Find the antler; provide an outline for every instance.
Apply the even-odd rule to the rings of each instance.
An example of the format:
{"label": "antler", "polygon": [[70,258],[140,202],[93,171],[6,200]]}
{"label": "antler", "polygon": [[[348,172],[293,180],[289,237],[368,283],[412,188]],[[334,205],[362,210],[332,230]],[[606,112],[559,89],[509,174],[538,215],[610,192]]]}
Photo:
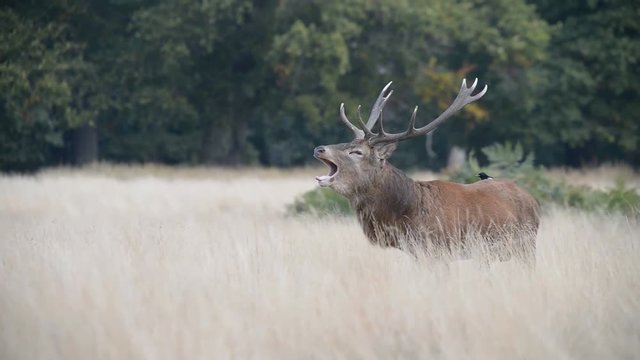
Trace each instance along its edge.
{"label": "antler", "polygon": [[381,91],[373,106],[367,123],[365,124],[360,115],[360,110],[361,106],[358,106],[358,116],[362,129],[360,129],[351,122],[346,116],[343,102],[340,106],[340,115],[342,120],[354,133],[356,139],[368,139],[378,135],[371,131],[381,114],[384,107],[387,101],[393,92],[392,89],[385,97],[385,93],[392,83],[390,81]]}
{"label": "antler", "polygon": [[[415,128],[415,123],[418,107],[416,106],[412,114],[408,129],[401,133],[394,134],[386,133],[382,125],[382,118],[380,121],[380,133],[375,134],[370,131],[368,132],[372,134],[366,137],[372,144],[384,142],[395,142],[427,134],[434,130],[454,114],[459,111],[468,104],[481,98],[489,88],[486,84],[483,90],[475,95],[471,95],[475,89],[478,81],[477,77],[471,87],[467,88],[466,79],[463,79],[459,93],[451,105],[439,116],[434,120],[424,126],[419,128]],[[372,127],[375,122],[374,120]]]}

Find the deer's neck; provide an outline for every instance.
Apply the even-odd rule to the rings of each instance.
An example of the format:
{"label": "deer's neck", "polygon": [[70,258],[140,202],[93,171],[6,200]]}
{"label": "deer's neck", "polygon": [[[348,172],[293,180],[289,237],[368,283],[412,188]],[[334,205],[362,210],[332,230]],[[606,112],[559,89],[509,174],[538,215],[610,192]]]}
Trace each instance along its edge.
{"label": "deer's neck", "polygon": [[369,186],[356,192],[350,199],[352,205],[356,211],[360,220],[367,233],[367,227],[376,226],[397,226],[405,223],[411,216],[415,210],[418,204],[418,196],[416,196],[416,187],[414,181],[409,178],[401,171],[386,162],[373,177],[372,182]]}

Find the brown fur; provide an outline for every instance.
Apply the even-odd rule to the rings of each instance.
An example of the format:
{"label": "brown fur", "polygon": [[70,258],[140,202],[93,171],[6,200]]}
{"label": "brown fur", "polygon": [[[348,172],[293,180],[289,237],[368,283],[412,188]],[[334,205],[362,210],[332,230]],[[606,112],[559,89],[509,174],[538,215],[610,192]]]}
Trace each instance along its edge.
{"label": "brown fur", "polygon": [[388,236],[392,227],[401,233],[422,234],[439,244],[446,245],[459,240],[469,230],[474,230],[485,236],[496,236],[516,230],[537,230],[539,223],[537,203],[529,194],[510,180],[486,180],[466,185],[437,180],[422,182],[415,182],[387,163],[383,175],[368,191],[362,192],[350,200],[356,211],[364,231],[372,243],[387,246],[399,246],[397,236]]}
{"label": "brown fur", "polygon": [[[355,141],[351,143],[325,146],[316,155],[320,160],[329,161],[337,165],[339,172],[329,185],[348,199],[356,212],[365,234],[374,245],[402,248],[404,238],[411,237],[418,241],[419,245],[436,244],[445,248],[460,245],[469,231],[475,231],[487,240],[497,240],[522,236],[523,248],[529,253],[535,249],[535,236],[539,223],[539,208],[534,198],[511,180],[501,179],[483,180],[467,185],[437,180],[433,181],[414,181],[385,160],[394,149],[383,151],[363,141]],[[353,155],[354,150],[362,155]]]}

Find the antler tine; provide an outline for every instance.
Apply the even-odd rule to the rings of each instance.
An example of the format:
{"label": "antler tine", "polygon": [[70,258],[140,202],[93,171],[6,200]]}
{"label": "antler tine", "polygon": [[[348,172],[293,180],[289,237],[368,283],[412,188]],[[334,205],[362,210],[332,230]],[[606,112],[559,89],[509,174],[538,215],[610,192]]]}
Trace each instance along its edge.
{"label": "antler tine", "polygon": [[386,102],[393,92],[393,89],[385,97],[385,92],[388,90],[392,83],[392,80],[383,88],[375,102],[370,113],[370,115],[366,124],[366,128],[372,129],[379,117],[386,103]]}
{"label": "antler tine", "polygon": [[475,101],[481,98],[486,93],[488,89],[488,85],[485,84],[485,86],[481,92],[475,95],[470,98],[471,102]]}
{"label": "antler tine", "polygon": [[346,116],[344,107],[344,103],[341,103],[340,108],[340,114],[342,122],[350,129],[353,131],[356,139],[369,139],[379,136],[371,130],[380,116],[383,109],[387,101],[393,92],[392,89],[385,97],[385,94],[393,82],[389,82],[381,91],[373,106],[367,123],[365,124],[361,116],[361,105],[358,106],[357,111],[359,122],[363,129],[361,129],[354,125]]}
{"label": "antler tine", "polygon": [[360,110],[362,107],[362,105],[358,105],[358,119],[360,122],[361,127],[362,125],[362,130],[364,135],[363,139],[369,139],[379,134],[377,134],[371,131],[364,122],[364,120],[362,120],[362,116],[360,116]]}
{"label": "antler tine", "polygon": [[362,129],[364,133],[364,138],[367,139],[371,138],[377,135],[378,134],[373,133],[369,127],[365,124],[361,116],[361,111],[360,113],[361,107],[361,105],[359,105],[357,109],[359,121],[362,127]]}
{"label": "antler tine", "polygon": [[379,118],[380,130],[380,134],[385,135],[383,134],[387,134],[384,130],[383,124],[383,120],[382,113],[383,115],[383,110],[388,100],[393,92],[393,90],[385,97],[380,105],[380,110],[378,118]]}
{"label": "antler tine", "polygon": [[412,114],[409,126],[406,132],[408,134],[409,134],[416,130],[415,128],[415,124],[417,112],[418,110],[418,106],[415,106],[414,110]]}
{"label": "antler tine", "polygon": [[413,112],[409,127],[405,132],[394,134],[382,133],[375,137],[370,139],[371,143],[389,142],[395,142],[410,138],[427,134],[434,130],[445,121],[468,104],[481,98],[488,91],[488,87],[486,84],[483,90],[475,95],[472,95],[478,82],[476,78],[473,84],[468,88],[466,84],[466,79],[463,79],[460,90],[458,94],[450,106],[439,116],[437,118],[421,128],[415,128],[415,119],[417,108]]}
{"label": "antler tine", "polygon": [[364,139],[365,137],[365,132],[358,128],[349,121],[345,113],[344,107],[344,103],[341,103],[340,108],[340,117],[344,124],[352,130],[354,134],[356,139]]}

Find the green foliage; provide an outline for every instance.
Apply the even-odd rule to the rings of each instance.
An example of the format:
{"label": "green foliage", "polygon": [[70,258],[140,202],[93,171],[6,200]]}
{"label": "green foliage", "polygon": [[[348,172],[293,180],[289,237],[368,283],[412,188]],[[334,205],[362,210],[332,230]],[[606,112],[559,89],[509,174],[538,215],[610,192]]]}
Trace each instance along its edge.
{"label": "green foliage", "polygon": [[103,108],[100,100],[94,95],[94,85],[90,82],[94,71],[93,66],[82,59],[82,46],[68,39],[68,29],[63,25],[53,22],[39,23],[21,16],[10,9],[0,8],[0,169],[26,169],[40,166],[54,160],[52,153],[63,146],[63,136],[65,131],[94,120],[96,112]]}
{"label": "green foliage", "polygon": [[[337,110],[340,102],[345,102],[349,116],[354,117],[357,105],[362,103],[365,113],[383,84],[392,79],[395,83],[395,94],[386,109],[386,118],[390,128],[404,128],[411,109],[416,104],[421,104],[421,120],[445,109],[455,96],[462,77],[479,77],[487,81],[503,81],[500,77],[508,68],[513,75],[502,76],[518,84],[523,84],[515,74],[525,71],[544,56],[549,37],[549,28],[536,14],[533,7],[522,1],[495,0],[482,2],[464,0],[392,1],[331,0],[320,2],[285,1],[276,11],[276,34],[268,55],[278,88],[272,93],[280,107],[268,119],[264,143],[270,160],[279,165],[291,165],[277,161],[291,157],[281,153],[283,139],[275,134],[289,131],[302,137],[293,141],[285,140],[288,150],[296,154],[292,158],[312,160],[308,151],[318,144],[345,138],[349,133],[337,122]],[[464,144],[473,143],[476,124],[487,118],[488,112],[483,104],[474,104],[465,110],[466,121],[462,127],[447,124],[440,129],[437,141],[448,138],[453,142]],[[395,158],[399,165],[410,163],[415,164],[425,149],[402,147]],[[506,95],[511,96],[512,89],[497,94],[499,101]],[[469,13],[482,15],[469,17]]]}
{"label": "green foliage", "polygon": [[[69,160],[66,154],[74,144],[73,128],[89,124],[97,129],[102,160],[219,164],[249,164],[258,161],[265,165],[288,166],[314,161],[310,154],[317,144],[347,140],[348,132],[337,119],[339,103],[346,103],[348,115],[354,117],[358,103],[367,111],[381,86],[393,79],[395,94],[384,111],[389,129],[403,129],[414,105],[420,104],[420,125],[446,108],[454,97],[462,77],[477,77],[489,86],[489,93],[439,129],[433,145],[440,158],[429,162],[431,166],[443,163],[445,150],[452,144],[478,149],[495,142],[517,141],[536,151],[538,163],[559,164],[619,159],[640,165],[639,70],[640,49],[638,5],[630,1],[468,0],[327,0],[323,1],[175,0],[35,0],[23,1],[10,0],[0,4],[0,169],[24,169]],[[417,143],[399,148],[395,158],[399,165],[415,164],[425,156],[424,147]]]}
{"label": "green foliage", "polygon": [[625,213],[629,213],[640,214],[640,194],[635,190],[626,187],[624,181],[619,179],[614,188],[607,190],[594,190],[584,186],[578,187],[568,187],[567,192],[567,197],[566,201],[567,205],[583,209],[595,211],[617,211]]}
{"label": "green foliage", "polygon": [[640,194],[637,190],[627,187],[622,179],[618,180],[614,188],[607,190],[592,189],[586,186],[573,186],[564,181],[549,177],[542,168],[535,166],[533,154],[526,154],[520,144],[507,144],[495,144],[484,148],[480,150],[487,160],[487,166],[480,166],[477,154],[471,153],[468,161],[462,169],[451,176],[449,180],[465,183],[470,183],[479,180],[476,176],[479,172],[484,172],[496,178],[507,178],[513,180],[526,189],[543,205],[551,203],[591,211],[616,211],[631,214],[640,214]]}
{"label": "green foliage", "polygon": [[132,36],[121,44],[127,49],[118,60],[120,67],[115,70],[116,81],[113,85],[122,91],[118,107],[112,116],[116,117],[115,126],[104,126],[104,132],[114,146],[105,153],[119,160],[126,160],[128,150],[130,159],[174,163],[251,163],[255,153],[246,139],[255,95],[264,82],[261,78],[264,65],[258,63],[256,58],[262,50],[260,42],[266,34],[262,28],[261,9],[250,2],[237,0],[207,1],[164,0],[141,8],[134,12],[128,25],[128,34]]}
{"label": "green foliage", "polygon": [[559,162],[579,165],[584,162],[615,161],[625,160],[637,164],[640,157],[640,120],[640,90],[637,85],[640,81],[640,22],[636,21],[640,10],[640,2],[620,0],[590,1],[562,1],[536,0],[540,15],[555,27],[547,59],[537,64],[528,75],[532,80],[533,96],[539,99],[526,116],[531,124],[531,138],[537,145],[540,160],[545,163]]}
{"label": "green foliage", "polygon": [[347,200],[333,190],[325,188],[317,188],[301,195],[296,198],[293,204],[289,205],[287,209],[288,213],[294,215],[308,214],[311,215],[352,215],[353,213]]}

